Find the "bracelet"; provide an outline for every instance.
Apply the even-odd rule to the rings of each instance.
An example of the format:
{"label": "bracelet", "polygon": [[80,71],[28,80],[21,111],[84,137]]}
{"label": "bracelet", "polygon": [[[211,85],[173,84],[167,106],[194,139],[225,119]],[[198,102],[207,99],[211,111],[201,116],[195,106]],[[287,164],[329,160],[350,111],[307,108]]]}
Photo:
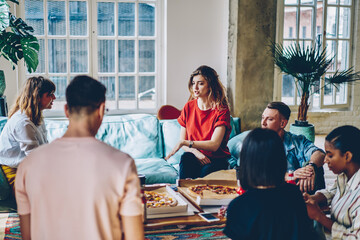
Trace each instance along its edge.
{"label": "bracelet", "polygon": [[189,142],[189,146],[187,147],[191,148],[192,148],[192,147],[194,143],[194,142],[190,140]]}

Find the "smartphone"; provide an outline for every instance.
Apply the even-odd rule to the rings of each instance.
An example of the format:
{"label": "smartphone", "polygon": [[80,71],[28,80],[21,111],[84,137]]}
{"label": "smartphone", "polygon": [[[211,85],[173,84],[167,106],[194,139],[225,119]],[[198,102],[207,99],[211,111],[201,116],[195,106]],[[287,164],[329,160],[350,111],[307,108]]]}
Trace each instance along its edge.
{"label": "smartphone", "polygon": [[213,215],[214,214],[209,213],[199,213],[198,215],[208,222],[213,222],[221,220]]}

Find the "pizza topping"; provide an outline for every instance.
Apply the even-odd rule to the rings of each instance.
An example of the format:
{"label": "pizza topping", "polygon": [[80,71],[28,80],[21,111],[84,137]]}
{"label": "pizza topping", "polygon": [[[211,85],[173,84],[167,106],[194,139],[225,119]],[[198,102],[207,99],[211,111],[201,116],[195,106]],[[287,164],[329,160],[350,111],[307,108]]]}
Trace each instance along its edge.
{"label": "pizza topping", "polygon": [[198,195],[202,196],[204,195],[204,191],[212,191],[210,192],[220,195],[222,195],[237,194],[236,189],[235,187],[224,186],[220,185],[197,185],[189,187],[189,190]]}
{"label": "pizza topping", "polygon": [[173,207],[178,205],[177,200],[167,195],[168,194],[159,193],[152,191],[145,191],[144,196],[145,194],[146,202],[146,207],[149,208],[156,208],[166,206],[168,206]]}

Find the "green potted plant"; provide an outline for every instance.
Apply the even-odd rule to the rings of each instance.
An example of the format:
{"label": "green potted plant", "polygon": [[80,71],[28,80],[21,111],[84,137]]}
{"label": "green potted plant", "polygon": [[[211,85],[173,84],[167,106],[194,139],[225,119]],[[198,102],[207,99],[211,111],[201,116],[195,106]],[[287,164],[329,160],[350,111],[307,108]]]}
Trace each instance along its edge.
{"label": "green potted plant", "polygon": [[[33,35],[34,29],[26,24],[21,18],[16,18],[9,10],[9,6],[6,1],[10,1],[14,3],[19,4],[18,0],[0,0],[0,57],[4,57],[6,60],[10,61],[13,66],[13,70],[21,59],[24,59],[25,64],[29,73],[34,72],[38,65],[38,58],[39,44],[37,38]],[[0,111],[1,115],[6,115],[6,99],[3,95],[6,87],[5,82],[5,76],[3,70],[0,70],[0,102],[4,103],[2,108],[0,104]]]}
{"label": "green potted plant", "polygon": [[[332,64],[335,56],[328,58],[326,55],[326,48],[321,48],[318,46],[311,46],[303,49],[299,44],[295,43],[286,47],[279,43],[272,43],[270,46],[271,53],[275,64],[281,71],[294,77],[295,84],[301,95],[301,101],[298,110],[297,120],[290,126],[310,126],[310,128],[314,129],[312,125],[308,124],[307,119],[307,114],[309,106],[309,97],[315,93],[314,86],[320,86],[320,80]],[[360,78],[359,72],[353,73],[353,69],[352,67],[343,71],[336,71],[332,76],[326,76],[326,85],[321,87],[323,88],[327,85],[334,85],[336,88],[339,83],[348,83],[359,80]],[[308,130],[312,132],[314,136],[314,130]]]}

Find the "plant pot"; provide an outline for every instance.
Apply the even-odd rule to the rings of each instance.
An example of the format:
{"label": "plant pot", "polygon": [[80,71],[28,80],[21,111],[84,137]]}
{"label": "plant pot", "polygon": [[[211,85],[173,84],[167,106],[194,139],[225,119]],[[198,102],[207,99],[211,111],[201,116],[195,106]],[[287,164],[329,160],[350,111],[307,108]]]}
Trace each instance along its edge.
{"label": "plant pot", "polygon": [[306,124],[300,125],[296,123],[290,125],[290,132],[297,135],[303,135],[309,140],[312,142],[314,142],[315,138],[315,130],[314,125],[307,123],[307,121],[306,120]]}
{"label": "plant pot", "polygon": [[0,97],[0,116],[5,116],[5,118],[8,114],[8,109],[7,105],[6,96],[2,96],[4,97]]}

